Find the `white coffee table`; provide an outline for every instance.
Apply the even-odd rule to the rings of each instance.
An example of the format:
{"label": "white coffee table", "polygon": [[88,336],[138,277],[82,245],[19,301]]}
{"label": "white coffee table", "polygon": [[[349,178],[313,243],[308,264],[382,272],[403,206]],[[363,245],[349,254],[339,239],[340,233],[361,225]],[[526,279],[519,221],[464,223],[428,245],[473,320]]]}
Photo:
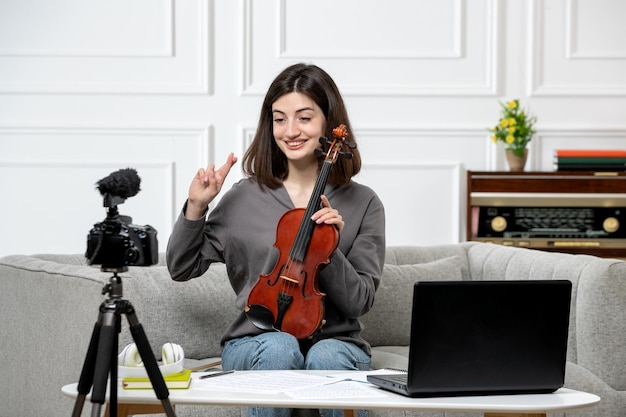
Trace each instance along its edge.
{"label": "white coffee table", "polygon": [[[194,379],[190,389],[182,390],[170,390],[169,400],[173,404],[191,404],[213,406],[251,406],[289,408],[321,408],[344,409],[346,417],[357,415],[353,410],[362,409],[384,409],[481,412],[490,417],[505,415],[509,417],[543,417],[549,412],[559,412],[586,409],[600,402],[600,398],[594,394],[563,388],[549,394],[447,397],[409,398],[382,390],[369,384],[359,383],[359,391],[365,390],[372,395],[359,395],[353,398],[332,396],[332,398],[323,398],[316,396],[308,398],[290,396],[283,392],[279,393],[243,392],[230,392],[220,389],[208,389]],[[118,386],[118,415],[123,416],[129,409],[135,414],[159,411],[160,403],[152,390],[125,390]],[[308,375],[328,375],[339,374],[343,376],[347,372],[319,371],[272,371],[279,379],[282,372],[299,372]],[[62,387],[62,393],[74,399],[77,395],[77,384],[73,383]],[[362,379],[367,372],[354,372],[354,379]],[[250,378],[250,372],[237,371],[237,375]],[[92,405],[87,402],[84,407]],[[193,374],[196,379],[198,374]],[[212,378],[216,380],[222,377]]]}

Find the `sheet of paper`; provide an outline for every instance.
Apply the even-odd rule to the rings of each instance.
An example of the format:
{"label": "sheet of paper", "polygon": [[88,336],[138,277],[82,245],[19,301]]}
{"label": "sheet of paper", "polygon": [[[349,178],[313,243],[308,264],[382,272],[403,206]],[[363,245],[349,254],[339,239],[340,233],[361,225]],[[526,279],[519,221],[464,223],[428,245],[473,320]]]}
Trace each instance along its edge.
{"label": "sheet of paper", "polygon": [[194,388],[199,389],[238,392],[275,393],[280,393],[290,389],[298,388],[305,388],[317,386],[329,383],[329,379],[325,376],[305,374],[294,371],[255,371],[253,372],[236,372],[212,378],[204,379],[194,379]]}
{"label": "sheet of paper", "polygon": [[[318,395],[325,396],[316,390],[329,391],[343,389],[351,390],[352,394],[357,396],[366,395],[367,376],[373,374],[385,374],[402,373],[402,371],[383,369],[372,371],[347,371],[343,373],[335,373],[328,375],[316,375],[295,371],[270,371],[236,372],[206,379],[199,379],[195,376],[193,382],[194,388],[199,389],[235,392],[246,392],[276,394],[291,391],[300,391],[296,395],[309,396],[304,398],[313,398]],[[362,389],[354,389],[354,384],[363,385]],[[346,385],[342,382],[352,382],[355,383]],[[376,390],[368,390],[369,395]],[[348,394],[343,393],[344,397]]]}
{"label": "sheet of paper", "polygon": [[289,397],[299,399],[329,399],[362,398],[385,397],[380,391],[360,382],[348,381],[343,381],[339,382],[318,386],[288,390],[283,393]]}

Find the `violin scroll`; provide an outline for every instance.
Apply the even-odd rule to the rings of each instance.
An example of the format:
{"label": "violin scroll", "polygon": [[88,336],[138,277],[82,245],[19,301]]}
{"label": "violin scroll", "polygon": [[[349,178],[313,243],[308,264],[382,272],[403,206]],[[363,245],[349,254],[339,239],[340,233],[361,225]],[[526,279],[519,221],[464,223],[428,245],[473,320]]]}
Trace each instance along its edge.
{"label": "violin scroll", "polygon": [[[352,153],[340,150],[344,144],[345,145],[352,149],[356,148],[356,143],[345,141],[349,135],[347,128],[344,124],[341,124],[332,130],[334,140],[332,141],[325,137],[320,137],[319,141],[322,145],[324,149],[317,150],[316,153],[321,156],[325,154],[328,161],[335,162],[338,155],[342,155],[349,159],[353,157]],[[326,146],[330,146],[326,152]]]}
{"label": "violin scroll", "polygon": [[344,140],[348,137],[348,133],[347,128],[344,124],[340,124],[340,125],[336,127],[332,130],[333,136],[337,139]]}

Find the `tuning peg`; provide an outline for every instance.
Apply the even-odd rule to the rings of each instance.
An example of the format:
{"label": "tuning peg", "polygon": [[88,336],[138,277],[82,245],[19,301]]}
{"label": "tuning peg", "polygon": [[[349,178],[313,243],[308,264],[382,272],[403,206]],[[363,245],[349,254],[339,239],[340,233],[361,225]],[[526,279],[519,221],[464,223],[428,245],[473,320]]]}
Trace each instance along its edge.
{"label": "tuning peg", "polygon": [[327,137],[323,136],[322,135],[319,139],[319,143],[323,145],[326,145],[332,143]]}

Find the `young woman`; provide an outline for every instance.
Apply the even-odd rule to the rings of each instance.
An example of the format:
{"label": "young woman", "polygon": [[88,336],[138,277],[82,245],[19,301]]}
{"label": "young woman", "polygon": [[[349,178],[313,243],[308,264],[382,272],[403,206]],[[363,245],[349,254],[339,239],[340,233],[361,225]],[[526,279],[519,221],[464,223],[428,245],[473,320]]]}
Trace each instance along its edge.
{"label": "young woman", "polygon": [[[212,165],[198,171],[191,184],[188,199],[170,237],[167,250],[167,263],[173,280],[182,281],[202,275],[213,262],[225,262],[231,284],[237,295],[236,305],[243,313],[224,333],[222,361],[224,369],[247,370],[318,369],[329,370],[368,370],[370,365],[370,345],[360,337],[361,327],[359,317],[370,311],[381,276],[385,250],[385,221],[383,204],[371,189],[351,180],[360,170],[361,161],[358,148],[350,149],[353,158],[338,157],[332,168],[317,211],[310,218],[317,223],[333,225],[339,231],[339,243],[328,265],[318,273],[318,286],[324,294],[325,320],[321,331],[300,341],[287,332],[266,331],[256,327],[244,313],[250,292],[259,280],[259,275],[271,272],[281,254],[275,246],[277,225],[282,215],[290,209],[307,207],[324,159],[315,150],[321,147],[320,137],[332,138],[332,129],[341,124],[346,125],[350,141],[355,141],[343,100],[334,82],[326,72],[314,65],[296,64],[285,69],[272,83],[265,97],[255,138],[242,159],[245,177],[225,193],[207,218],[208,206],[219,193],[226,177],[237,160],[232,153],[218,170]],[[289,415],[289,409],[250,408],[250,415]],[[324,416],[339,412],[335,410],[323,410]]]}

